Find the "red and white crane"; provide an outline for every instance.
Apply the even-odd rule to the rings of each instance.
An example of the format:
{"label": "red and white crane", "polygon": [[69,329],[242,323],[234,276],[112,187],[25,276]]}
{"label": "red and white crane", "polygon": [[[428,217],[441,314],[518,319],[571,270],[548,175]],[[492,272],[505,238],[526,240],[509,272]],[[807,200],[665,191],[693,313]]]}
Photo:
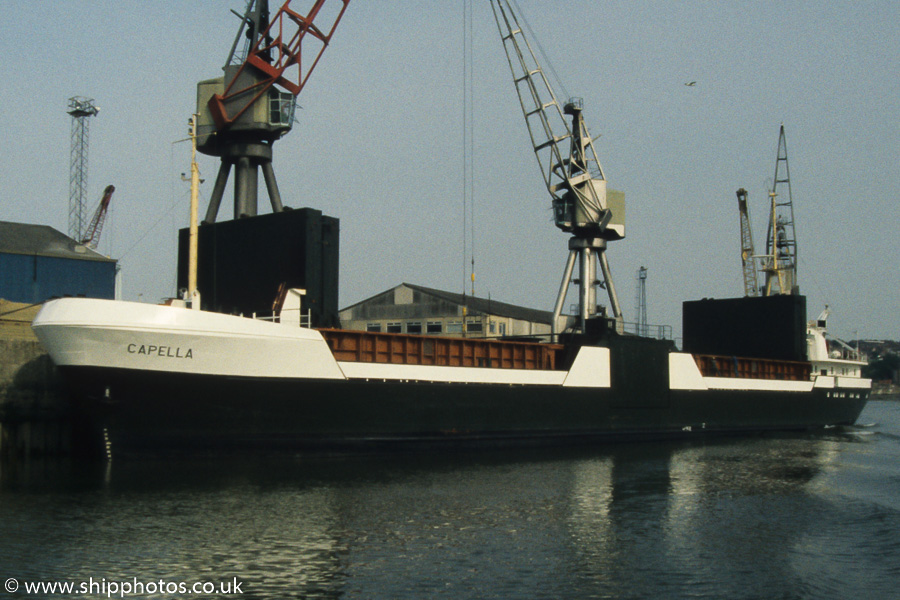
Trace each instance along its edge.
{"label": "red and white crane", "polygon": [[[258,170],[262,170],[273,212],[282,212],[283,206],[272,166],[272,144],[292,129],[296,99],[322,55],[347,7],[349,0],[314,0],[305,15],[291,8],[291,0],[287,0],[270,18],[267,0],[249,0],[236,37],[221,77],[199,82],[197,98],[197,150],[205,154],[221,157],[221,164],[211,196],[205,222],[215,222],[230,171],[234,168],[234,218],[257,215]],[[245,42],[242,52],[237,49],[243,37]]]}
{"label": "red and white crane", "polygon": [[105,189],[102,198],[80,243],[92,249],[96,249],[98,245],[103,226],[106,219],[112,196],[115,190],[114,185],[108,185]]}

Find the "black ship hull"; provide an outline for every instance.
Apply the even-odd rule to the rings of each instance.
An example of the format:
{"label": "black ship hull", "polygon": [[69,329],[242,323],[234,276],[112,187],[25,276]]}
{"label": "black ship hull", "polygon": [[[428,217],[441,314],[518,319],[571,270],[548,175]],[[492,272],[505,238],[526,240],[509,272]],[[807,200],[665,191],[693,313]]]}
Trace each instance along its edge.
{"label": "black ship hull", "polygon": [[348,451],[453,446],[492,446],[591,443],[625,440],[641,440],[708,435],[741,435],[770,431],[797,431],[853,424],[866,404],[866,393],[817,390],[809,392],[644,389],[625,396],[612,389],[551,389],[547,387],[425,382],[304,380],[190,375],[82,367],[63,369],[80,413],[89,416],[83,441],[86,451],[122,455],[215,454],[230,452]]}
{"label": "black ship hull", "polygon": [[854,423],[865,405],[871,382],[849,372],[850,363],[840,363],[841,372],[825,373],[813,363],[696,355],[677,351],[671,342],[608,333],[602,338],[568,339],[564,345],[319,330],[182,308],[87,299],[62,299],[47,303],[32,325],[67,382],[77,414],[83,415],[82,446],[110,455],[371,449],[383,447],[540,444],[813,429]]}

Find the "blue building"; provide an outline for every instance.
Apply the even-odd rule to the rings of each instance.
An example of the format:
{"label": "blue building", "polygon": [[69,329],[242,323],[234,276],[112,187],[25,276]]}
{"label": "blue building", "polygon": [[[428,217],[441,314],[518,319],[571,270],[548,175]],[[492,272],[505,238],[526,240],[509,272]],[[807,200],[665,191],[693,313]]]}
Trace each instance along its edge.
{"label": "blue building", "polygon": [[0,298],[15,302],[28,303],[39,303],[53,297],[68,296],[80,296],[113,299],[115,295],[116,261],[106,257],[88,248],[49,226],[24,224],[0,221]]}

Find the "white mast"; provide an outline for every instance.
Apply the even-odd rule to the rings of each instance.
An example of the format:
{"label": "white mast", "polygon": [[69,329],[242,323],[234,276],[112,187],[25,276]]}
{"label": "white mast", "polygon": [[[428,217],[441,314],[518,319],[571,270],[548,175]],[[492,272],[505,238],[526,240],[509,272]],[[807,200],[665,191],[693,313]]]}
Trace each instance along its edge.
{"label": "white mast", "polygon": [[196,310],[200,310],[200,294],[197,288],[198,254],[198,217],[199,195],[199,168],[196,160],[197,142],[197,124],[198,114],[193,114],[190,120],[191,154],[191,189],[190,212],[189,247],[188,280],[187,300],[191,308]]}

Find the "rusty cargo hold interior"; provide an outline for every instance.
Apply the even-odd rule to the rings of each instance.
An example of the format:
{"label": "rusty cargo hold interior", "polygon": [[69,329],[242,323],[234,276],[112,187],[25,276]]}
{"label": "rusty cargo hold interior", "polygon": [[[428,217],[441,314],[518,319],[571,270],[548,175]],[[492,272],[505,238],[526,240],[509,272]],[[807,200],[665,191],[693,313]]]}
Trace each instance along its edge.
{"label": "rusty cargo hold interior", "polygon": [[694,355],[694,359],[703,375],[709,377],[723,377],[807,381],[811,379],[811,364],[807,362],[775,360],[768,359],[743,358],[728,356]]}
{"label": "rusty cargo hold interior", "polygon": [[508,341],[481,339],[453,338],[407,334],[379,333],[331,329],[319,329],[337,361],[447,366],[553,370],[559,369],[558,355],[563,349],[563,345],[532,342]]}

